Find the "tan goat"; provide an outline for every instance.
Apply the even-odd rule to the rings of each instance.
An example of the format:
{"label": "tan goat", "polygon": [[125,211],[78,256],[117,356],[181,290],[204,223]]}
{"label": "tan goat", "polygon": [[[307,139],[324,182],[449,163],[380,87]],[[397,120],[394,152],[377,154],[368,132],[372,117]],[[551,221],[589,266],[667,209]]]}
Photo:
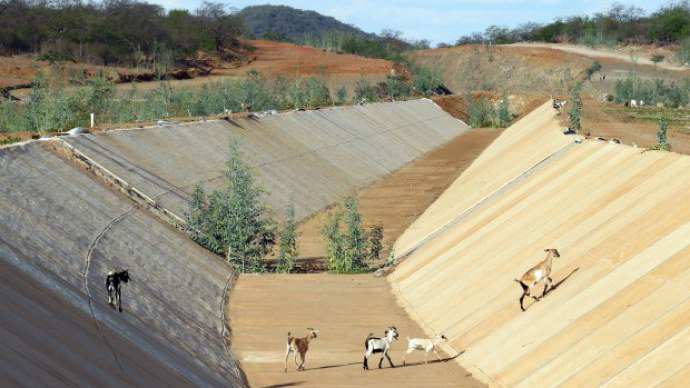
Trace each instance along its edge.
{"label": "tan goat", "polygon": [[[557,249],[545,249],[544,251],[548,253],[546,259],[530,269],[522,276],[520,280],[514,278],[514,281],[518,282],[523,289],[523,294],[520,299],[520,304],[522,311],[526,311],[523,305],[524,296],[528,296],[536,301],[543,297],[547,291],[552,285],[552,280],[550,277],[552,266],[553,258],[559,258],[560,255]],[[541,297],[537,298],[532,295],[532,292],[535,286],[546,279],[546,281],[543,292]]]}
{"label": "tan goat", "polygon": [[[307,336],[303,338],[292,337],[290,332],[288,332],[287,345],[285,361],[285,372],[287,372],[287,363],[290,352],[295,352],[295,363],[299,370],[304,370],[304,366],[306,354],[308,350],[309,343],[311,339],[317,338],[317,330],[313,328],[307,328]],[[297,363],[297,357],[299,353],[301,360],[300,364]]]}

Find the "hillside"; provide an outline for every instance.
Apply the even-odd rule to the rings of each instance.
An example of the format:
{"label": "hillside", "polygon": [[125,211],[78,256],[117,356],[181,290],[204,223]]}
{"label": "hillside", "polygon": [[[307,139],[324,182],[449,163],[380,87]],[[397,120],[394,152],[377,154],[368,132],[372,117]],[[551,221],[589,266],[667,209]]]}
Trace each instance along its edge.
{"label": "hillside", "polygon": [[243,18],[247,30],[253,33],[255,38],[269,38],[273,40],[281,40],[302,43],[307,39],[320,37],[326,32],[334,32],[352,35],[374,37],[374,35],[366,33],[358,28],[344,23],[332,17],[323,15],[315,11],[303,10],[281,5],[262,5],[246,7],[237,14]]}

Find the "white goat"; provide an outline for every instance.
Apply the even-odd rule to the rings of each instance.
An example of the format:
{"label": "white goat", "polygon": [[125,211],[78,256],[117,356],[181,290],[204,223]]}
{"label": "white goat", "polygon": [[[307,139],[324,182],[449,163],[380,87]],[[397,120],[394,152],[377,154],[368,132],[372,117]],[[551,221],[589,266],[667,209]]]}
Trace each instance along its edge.
{"label": "white goat", "polygon": [[383,353],[378,365],[379,369],[382,368],[383,359],[386,357],[390,364],[391,368],[395,367],[388,353],[393,341],[398,338],[398,334],[397,330],[393,325],[385,331],[385,336],[382,338],[377,338],[373,337],[373,333],[369,334],[365,341],[365,347],[366,351],[363,362],[363,367],[365,370],[369,370],[368,363],[368,357],[373,353]]}
{"label": "white goat", "polygon": [[638,104],[636,100],[630,100],[630,104],[629,104],[631,108],[637,108],[638,106]]}
{"label": "white goat", "polygon": [[403,357],[403,365],[407,364],[406,363],[406,356],[415,350],[425,351],[425,357],[424,361],[426,365],[428,361],[428,356],[429,352],[433,352],[439,360],[443,360],[442,359],[435,349],[435,342],[442,340],[448,340],[443,334],[436,334],[433,338],[429,339],[413,338],[406,337],[408,341],[408,345],[407,350]]}

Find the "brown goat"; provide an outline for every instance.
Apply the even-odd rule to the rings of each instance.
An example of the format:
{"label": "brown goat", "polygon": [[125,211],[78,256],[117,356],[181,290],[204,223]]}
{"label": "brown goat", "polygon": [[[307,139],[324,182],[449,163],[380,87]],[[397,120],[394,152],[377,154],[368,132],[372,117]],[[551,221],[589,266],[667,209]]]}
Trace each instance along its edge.
{"label": "brown goat", "polygon": [[[547,291],[552,285],[552,280],[550,276],[553,258],[559,258],[560,255],[557,249],[545,249],[544,251],[548,253],[547,258],[527,271],[520,279],[514,279],[514,281],[518,282],[523,289],[523,294],[520,299],[520,306],[523,312],[525,310],[523,303],[525,296],[529,296],[536,301],[543,297]],[[532,295],[533,288],[544,279],[546,279],[544,290],[541,297],[537,298]]]}
{"label": "brown goat", "polygon": [[[290,332],[288,332],[287,345],[285,361],[285,372],[287,372],[287,362],[290,352],[295,352],[295,363],[299,370],[304,370],[304,366],[306,354],[308,350],[310,340],[317,338],[317,330],[313,328],[307,328],[307,336],[303,338],[292,337]],[[299,353],[301,360],[301,364],[297,364],[297,356]]]}

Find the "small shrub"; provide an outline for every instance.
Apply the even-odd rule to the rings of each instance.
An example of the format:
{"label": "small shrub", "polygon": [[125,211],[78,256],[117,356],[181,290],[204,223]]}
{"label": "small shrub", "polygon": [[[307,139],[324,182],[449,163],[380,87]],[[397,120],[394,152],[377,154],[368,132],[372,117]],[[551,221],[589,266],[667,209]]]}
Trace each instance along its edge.
{"label": "small shrub", "polygon": [[366,100],[371,102],[374,101],[378,101],[378,94],[375,87],[370,84],[368,80],[363,77],[360,77],[357,82],[354,90],[355,94],[355,100],[360,101]]}
{"label": "small shrub", "polygon": [[654,64],[655,66],[660,62],[662,62],[665,58],[665,56],[661,54],[653,54],[650,59]]}
{"label": "small shrub", "polygon": [[409,98],[411,92],[411,88],[406,82],[404,76],[389,75],[386,79],[386,87],[388,96],[392,99],[398,100],[403,99]]}
{"label": "small shrub", "polygon": [[343,86],[336,91],[336,104],[339,105],[344,105],[347,99],[347,89]]}
{"label": "small shrub", "polygon": [[674,55],[674,60],[686,66],[690,66],[690,38],[687,38],[681,41],[678,49]]}
{"label": "small shrub", "polygon": [[571,124],[572,129],[579,132],[581,129],[581,124],[582,102],[581,95],[582,83],[578,82],[575,85],[572,91],[572,106],[568,114]]}
{"label": "small shrub", "polygon": [[489,127],[493,127],[496,121],[496,113],[493,104],[485,98],[484,97],[470,101],[469,123],[472,128]]}
{"label": "small shrub", "polygon": [[413,89],[422,95],[426,97],[433,95],[435,91],[443,84],[443,79],[440,73],[436,70],[428,67],[413,64],[409,65],[412,75]]}
{"label": "small shrub", "polygon": [[296,231],[294,206],[290,205],[286,211],[285,223],[281,234],[279,246],[279,253],[277,258],[275,271],[279,273],[290,273],[294,267],[294,262],[298,256],[298,252],[296,242]]}
{"label": "small shrub", "polygon": [[343,260],[345,248],[344,239],[340,229],[340,226],[342,218],[342,210],[339,208],[333,211],[322,229],[326,251],[327,266],[329,270],[336,273],[347,272],[343,265]]}
{"label": "small shrub", "polygon": [[586,80],[590,81],[592,76],[597,72],[599,72],[602,68],[602,66],[598,61],[594,61],[586,70],[585,74],[585,78]]}
{"label": "small shrub", "polygon": [[333,211],[323,227],[322,232],[326,248],[326,256],[329,270],[336,273],[347,273],[360,272],[367,269],[366,261],[368,253],[367,248],[368,237],[366,232],[362,225],[362,218],[360,214],[356,197],[348,197],[344,201],[337,209]]}
{"label": "small shrub", "polygon": [[356,197],[352,196],[345,199],[344,204],[344,222],[345,230],[344,234],[345,244],[345,255],[344,260],[345,267],[351,271],[358,271],[366,269],[367,247],[367,234],[362,224],[362,217],[359,211],[358,201]]}
{"label": "small shrub", "polygon": [[657,137],[658,148],[662,150],[671,151],[671,144],[667,137],[667,126],[665,121],[663,117],[660,117],[658,126]]}
{"label": "small shrub", "polygon": [[509,126],[512,120],[511,114],[509,110],[509,98],[508,94],[504,92],[503,97],[499,106],[498,115],[497,126],[501,128],[505,128]]}
{"label": "small shrub", "polygon": [[6,145],[21,141],[22,140],[20,137],[8,136],[9,137],[1,138],[0,139],[0,145]]}
{"label": "small shrub", "polygon": [[384,231],[383,224],[379,222],[379,223],[375,225],[370,228],[369,237],[369,260],[378,260],[382,249],[382,243]]}

